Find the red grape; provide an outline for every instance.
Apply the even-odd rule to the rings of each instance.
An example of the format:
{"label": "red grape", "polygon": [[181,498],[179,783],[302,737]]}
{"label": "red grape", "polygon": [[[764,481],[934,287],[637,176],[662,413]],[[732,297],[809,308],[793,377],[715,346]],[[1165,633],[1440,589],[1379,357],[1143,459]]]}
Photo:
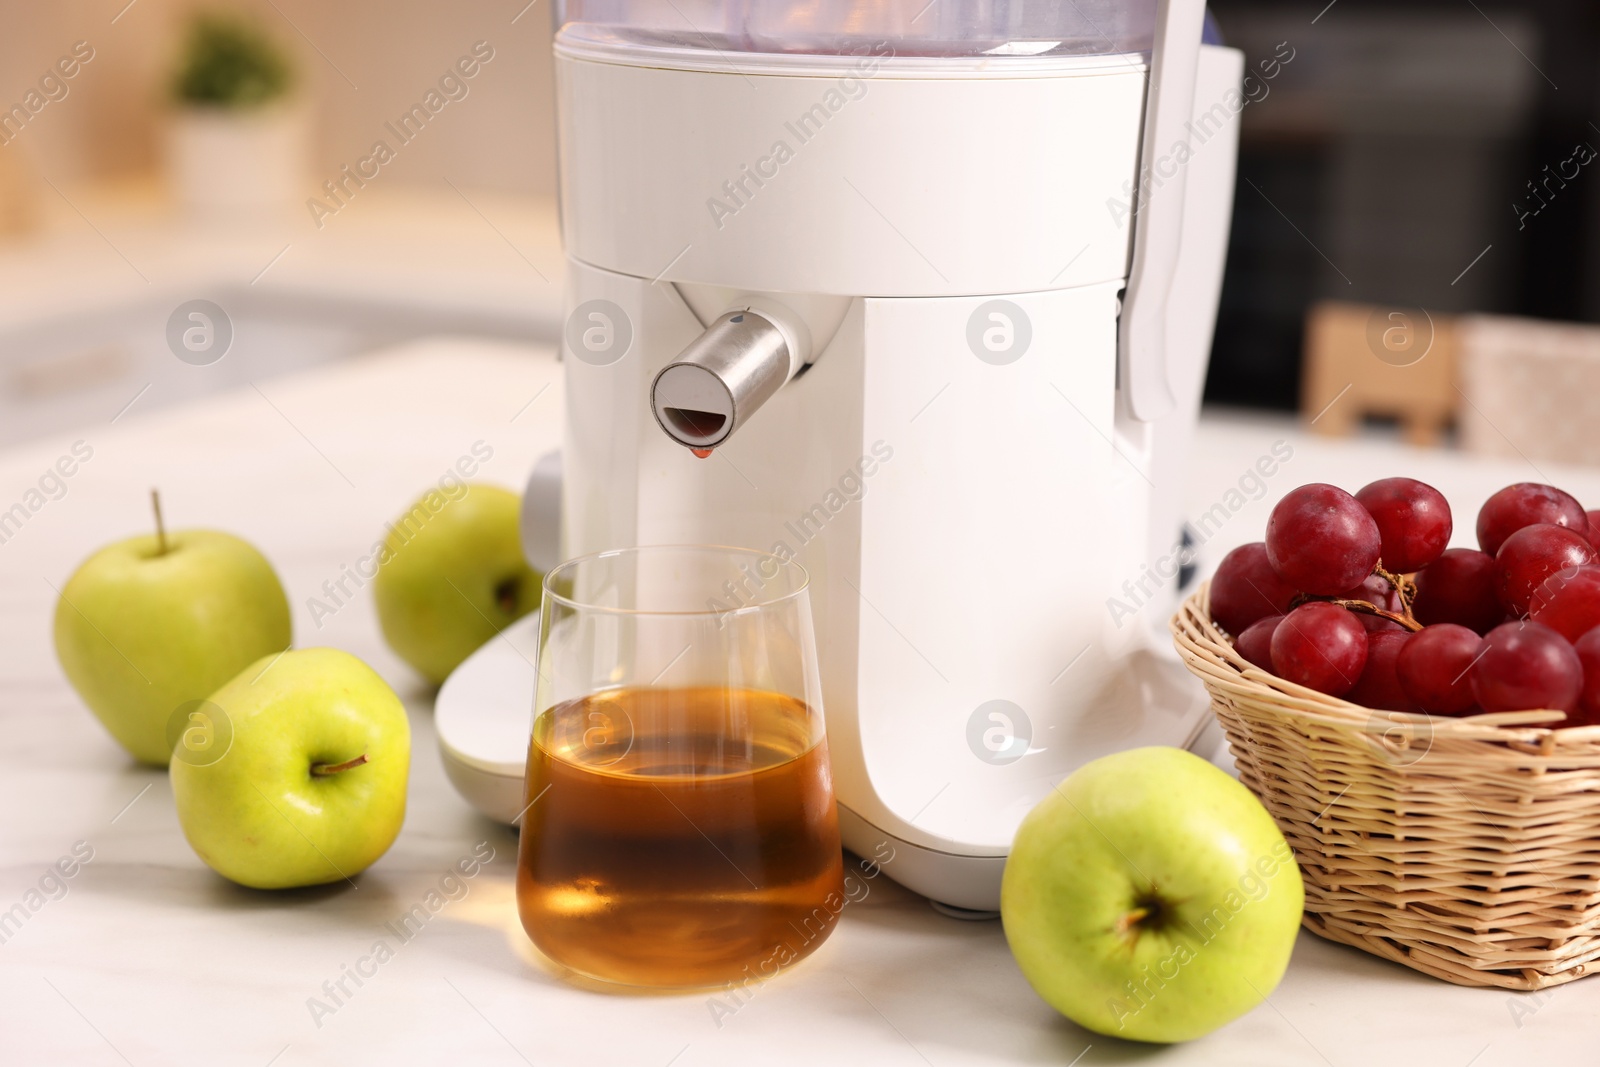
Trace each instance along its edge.
{"label": "red grape", "polygon": [[1372,572],[1380,557],[1381,537],[1376,521],[1356,499],[1335,486],[1313,482],[1290,491],[1273,509],[1268,519],[1265,543],[1270,564],[1286,582],[1302,592],[1319,595],[1336,595],[1362,582]]}
{"label": "red grape", "polygon": [[1559,709],[1570,713],[1576,710],[1584,678],[1582,665],[1572,645],[1556,631],[1536,622],[1513,622],[1496,627],[1484,639],[1486,647],[1470,671],[1472,691],[1479,704],[1488,712],[1533,709]]}
{"label": "red grape", "polygon": [[1530,617],[1556,630],[1569,640],[1575,642],[1587,632],[1600,624],[1600,566],[1587,565],[1562,570],[1547,578],[1535,589],[1530,604]]}
{"label": "red grape", "polygon": [[[1371,575],[1360,585],[1341,594],[1340,599],[1365,601],[1385,610],[1397,614],[1402,613],[1403,605],[1398,593],[1385,578],[1378,575]],[[1357,613],[1357,618],[1369,632],[1400,630],[1399,624],[1375,615]]]}
{"label": "red grape", "polygon": [[1373,517],[1380,531],[1382,565],[1391,572],[1408,574],[1419,570],[1437,560],[1448,544],[1453,528],[1451,512],[1444,496],[1431,486],[1410,478],[1392,477],[1376,481],[1356,492],[1355,497]]}
{"label": "red grape", "polygon": [[1583,683],[1580,695],[1579,709],[1576,715],[1571,714],[1564,725],[1600,725],[1600,630],[1592,630],[1580,638],[1574,646],[1583,670]]}
{"label": "red grape", "polygon": [[1272,636],[1284,615],[1271,615],[1251,623],[1239,636],[1235,642],[1235,647],[1240,656],[1253,665],[1269,672],[1273,670],[1270,650]]}
{"label": "red grape", "polygon": [[1600,550],[1600,509],[1590,509],[1586,514],[1588,521],[1587,537],[1596,548]]}
{"label": "red grape", "polygon": [[1367,658],[1368,634],[1352,613],[1338,605],[1323,601],[1313,601],[1297,607],[1280,622],[1271,638],[1270,649],[1274,673],[1287,680],[1329,695],[1342,696],[1352,688],[1360,677]]}
{"label": "red grape", "polygon": [[1495,558],[1496,591],[1501,603],[1513,616],[1527,616],[1535,590],[1550,577],[1568,568],[1573,568],[1594,562],[1595,550],[1586,537],[1574,530],[1551,524],[1535,524],[1519,529],[1506,538]]}
{"label": "red grape", "polygon": [[1497,554],[1504,541],[1513,533],[1526,526],[1543,523],[1567,527],[1587,537],[1588,517],[1577,500],[1568,494],[1551,486],[1535,483],[1518,483],[1506,487],[1491,496],[1479,512],[1476,525],[1477,538],[1483,551],[1491,555]]}
{"label": "red grape", "polygon": [[1482,634],[1499,624],[1505,614],[1497,596],[1494,575],[1494,557],[1472,549],[1451,548],[1416,576],[1417,593],[1413,605],[1413,612],[1417,620],[1427,625],[1450,623],[1464,626]]}
{"label": "red grape", "polygon": [[1346,695],[1346,699],[1369,708],[1398,711],[1416,711],[1417,707],[1403,688],[1397,676],[1396,665],[1397,658],[1414,635],[1403,629],[1369,633],[1366,662],[1357,683]]}
{"label": "red grape", "polygon": [[1410,636],[1395,662],[1398,680],[1408,697],[1426,712],[1447,715],[1458,715],[1471,710],[1475,703],[1470,677],[1470,669],[1482,650],[1483,639],[1471,629],[1459,625],[1447,623],[1429,626]]}
{"label": "red grape", "polygon": [[1235,548],[1223,558],[1210,585],[1210,610],[1213,621],[1231,634],[1240,635],[1252,623],[1268,615],[1283,615],[1298,591],[1280,578],[1269,562],[1264,542],[1256,542]]}

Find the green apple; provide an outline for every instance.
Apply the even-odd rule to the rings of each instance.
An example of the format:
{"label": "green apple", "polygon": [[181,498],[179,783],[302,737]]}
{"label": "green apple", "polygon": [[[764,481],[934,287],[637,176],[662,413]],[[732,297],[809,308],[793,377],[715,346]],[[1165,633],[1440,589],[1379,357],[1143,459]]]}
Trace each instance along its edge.
{"label": "green apple", "polygon": [[169,722],[182,704],[205,697],[257,659],[289,648],[292,634],[289,608],[281,582],[266,559],[245,540],[212,530],[189,530],[134,537],[102,548],[82,564],[63,587],[54,618],[54,641],[59,661],[70,683],[118,742],[140,761],[165,766],[170,757]]}
{"label": "green apple", "polygon": [[1203,1036],[1253,1008],[1274,989],[1286,969],[1301,921],[1305,893],[1292,851],[1268,814],[1244,786],[1208,762],[1179,748],[1147,747],[1111,755],[1086,764],[1063,782],[1024,819],[1015,838],[1002,881],[1001,912],[1005,934],[1022,972],[1041,997],[1080,1026],[1104,1034],[1151,1042],[1177,1042]]}
{"label": "green apple", "polygon": [[169,772],[184,836],[204,862],[225,877],[251,888],[276,889],[320,884],[352,878],[385,854],[404,822],[410,754],[410,733],[405,708],[389,686],[361,660],[337,649],[315,648],[292,651],[254,663],[191,711],[191,730],[199,734],[198,744],[179,743]]}
{"label": "green apple", "polygon": [[385,640],[398,655],[432,683],[441,683],[457,665],[507,626],[538,607],[542,576],[525,562],[519,538],[519,496],[499,487],[475,483],[456,487],[458,492],[450,495],[431,489],[388,529],[374,586],[377,614]]}

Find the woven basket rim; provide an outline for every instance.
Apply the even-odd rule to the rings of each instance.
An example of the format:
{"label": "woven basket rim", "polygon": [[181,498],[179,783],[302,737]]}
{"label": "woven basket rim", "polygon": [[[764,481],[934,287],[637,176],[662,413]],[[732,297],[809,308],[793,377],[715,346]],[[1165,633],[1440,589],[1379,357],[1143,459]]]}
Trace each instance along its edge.
{"label": "woven basket rim", "polygon": [[1206,682],[1244,697],[1272,704],[1276,713],[1305,723],[1339,731],[1377,735],[1384,725],[1426,725],[1433,740],[1451,739],[1536,758],[1543,757],[1564,764],[1574,757],[1584,766],[1600,766],[1600,725],[1569,727],[1547,724],[1565,719],[1565,713],[1557,709],[1534,709],[1456,717],[1373,709],[1303,687],[1250,665],[1238,654],[1226,632],[1210,620],[1208,579],[1186,598],[1169,622],[1169,628],[1186,664]]}

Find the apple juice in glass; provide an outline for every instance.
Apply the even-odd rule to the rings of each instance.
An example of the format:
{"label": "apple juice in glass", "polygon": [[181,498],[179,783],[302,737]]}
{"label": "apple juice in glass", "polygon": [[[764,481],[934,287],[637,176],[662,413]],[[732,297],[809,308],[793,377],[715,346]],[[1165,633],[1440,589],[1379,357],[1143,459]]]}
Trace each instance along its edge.
{"label": "apple juice in glass", "polygon": [[825,739],[806,571],[796,563],[757,551],[696,546],[627,549],[584,557],[555,567],[546,577],[540,626],[537,690],[518,863],[517,898],[523,927],[543,954],[581,975],[613,983],[658,987],[701,987],[770,976],[815,949],[835,926],[842,897],[842,854]]}

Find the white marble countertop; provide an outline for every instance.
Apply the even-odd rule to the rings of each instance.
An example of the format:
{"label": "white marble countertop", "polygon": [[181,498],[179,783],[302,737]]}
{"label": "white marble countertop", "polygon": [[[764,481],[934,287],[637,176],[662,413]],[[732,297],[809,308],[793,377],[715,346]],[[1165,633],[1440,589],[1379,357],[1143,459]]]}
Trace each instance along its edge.
{"label": "white marble countertop", "polygon": [[[1287,977],[1267,1004],[1207,1038],[1176,1048],[1145,1047],[1089,1034],[1058,1017],[1029,990],[1008,954],[998,922],[952,921],[881,877],[817,953],[719,1020],[706,995],[619,996],[566,985],[533,953],[514,915],[512,834],[475,815],[446,783],[433,739],[429,692],[383,646],[366,596],[315,628],[304,602],[392,516],[478,439],[495,448],[482,477],[514,487],[559,433],[559,371],[546,351],[470,341],[433,341],[274,382],[270,400],[248,388],[0,451],[0,510],[12,504],[78,438],[93,446],[94,456],[0,551],[0,912],[12,907],[80,840],[93,847],[93,859],[0,946],[0,1063],[296,1065],[391,1063],[667,1065],[863,1063],[936,1067],[982,1064],[1163,1064],[1457,1067],[1594,1061],[1600,983],[1587,981],[1535,996],[1456,988],[1303,932]],[[209,525],[246,535],[276,563],[294,605],[297,644],[335,644],[366,659],[398,688],[411,710],[415,744],[408,821],[394,848],[352,886],[267,895],[238,889],[207,870],[182,840],[165,774],[132,766],[70,691],[53,659],[49,623],[57,586],[92,548],[146,528],[146,491],[159,485],[172,526]],[[1212,540],[1207,557],[1258,535],[1272,501],[1295,484],[1323,478],[1353,487],[1376,475],[1411,472],[1473,505],[1495,487],[1539,473],[1379,442],[1330,444],[1281,421],[1215,417],[1203,424],[1189,494],[1191,515],[1209,509],[1276,438],[1292,442],[1295,456]],[[380,937],[482,841],[496,859],[332,1014],[315,1021],[307,1003]],[[1545,469],[1544,475],[1600,503],[1600,472]]]}

